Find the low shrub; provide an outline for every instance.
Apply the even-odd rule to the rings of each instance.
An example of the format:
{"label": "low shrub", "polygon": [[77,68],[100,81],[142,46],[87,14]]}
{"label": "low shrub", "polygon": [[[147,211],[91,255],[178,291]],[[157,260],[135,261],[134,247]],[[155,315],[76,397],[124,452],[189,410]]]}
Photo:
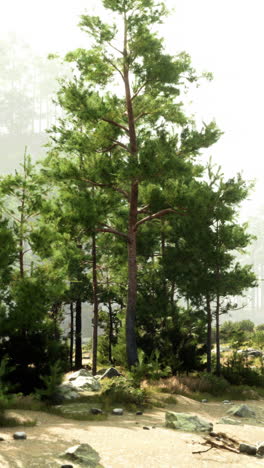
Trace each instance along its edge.
{"label": "low shrub", "polygon": [[102,402],[106,405],[116,404],[123,405],[127,407],[142,407],[146,406],[149,402],[149,397],[147,389],[135,388],[132,381],[123,377],[116,377],[108,380],[103,383],[103,389],[101,393]]}

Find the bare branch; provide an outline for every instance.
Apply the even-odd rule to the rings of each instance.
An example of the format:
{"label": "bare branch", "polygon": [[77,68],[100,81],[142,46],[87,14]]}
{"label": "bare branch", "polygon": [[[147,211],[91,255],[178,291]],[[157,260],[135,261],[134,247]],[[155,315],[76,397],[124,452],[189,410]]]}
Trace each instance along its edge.
{"label": "bare branch", "polygon": [[113,67],[121,76],[124,82],[124,76],[120,69],[115,65],[113,61],[108,58],[109,57],[104,56],[104,59],[113,66]]}
{"label": "bare branch", "polygon": [[124,52],[115,47],[112,43],[108,42],[108,45],[122,55],[125,55],[122,53]]}
{"label": "bare branch", "polygon": [[148,211],[149,205],[145,205],[144,207],[140,208],[137,212],[138,214],[143,213],[148,213]]}
{"label": "bare branch", "polygon": [[132,97],[131,99],[133,102],[133,99],[135,99],[146,85],[148,82],[147,80],[146,82],[145,82],[140,86]]}
{"label": "bare branch", "polygon": [[110,119],[105,118],[101,118],[101,120],[109,123],[113,125],[126,131],[127,134],[129,134],[129,129],[121,124],[120,124],[117,122]]}
{"label": "bare branch", "polygon": [[100,228],[96,228],[96,231],[99,232],[106,232],[114,234],[119,236],[120,237],[124,238],[128,243],[129,239],[128,235],[113,228],[106,225],[105,225]]}
{"label": "bare branch", "polygon": [[136,118],[135,116],[134,122],[137,122],[140,118],[144,116],[152,114],[149,112],[141,112]]}
{"label": "bare branch", "polygon": [[114,186],[110,184],[108,184],[98,183],[91,180],[82,178],[83,179],[78,179],[91,185],[95,187],[109,188],[115,191],[120,193],[125,196],[126,199],[129,199],[129,195],[128,192],[119,187]]}
{"label": "bare branch", "polygon": [[100,153],[105,153],[110,151],[116,147],[117,146],[119,145],[116,144],[114,144],[110,146],[101,150],[102,151],[97,150],[94,152],[99,153],[102,154]]}
{"label": "bare branch", "polygon": [[174,213],[182,215],[185,215],[185,213],[178,211],[172,208],[167,208],[146,217],[137,222],[134,228],[135,232],[137,230],[140,225],[154,219],[162,217],[170,213]]}
{"label": "bare branch", "polygon": [[112,140],[116,145],[121,147],[127,151],[132,154],[128,146],[117,140]]}

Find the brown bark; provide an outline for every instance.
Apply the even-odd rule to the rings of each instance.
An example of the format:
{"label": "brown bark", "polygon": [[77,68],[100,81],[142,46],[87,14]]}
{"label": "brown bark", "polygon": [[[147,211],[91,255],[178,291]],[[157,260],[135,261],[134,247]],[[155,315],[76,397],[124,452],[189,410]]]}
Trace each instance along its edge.
{"label": "brown bark", "polygon": [[71,371],[73,368],[73,357],[74,339],[74,312],[73,303],[71,303],[70,306],[70,354],[69,352],[70,367]]}
{"label": "brown bark", "polygon": [[220,310],[220,298],[219,293],[217,293],[216,304],[216,310],[215,314],[216,318],[216,375],[219,376],[221,375],[221,371],[220,354],[220,326],[219,322]]}
{"label": "brown bark", "polygon": [[109,343],[108,354],[108,358],[110,363],[113,364],[112,350],[113,336],[113,313],[111,300],[110,299],[108,303],[109,315]]}
{"label": "brown bark", "polygon": [[212,337],[212,316],[211,309],[210,300],[209,296],[207,296],[206,301],[207,325],[207,372],[210,373],[211,373],[212,370],[211,365],[211,357]]}
{"label": "brown bark", "polygon": [[76,300],[76,307],[75,328],[75,368],[78,369],[82,368],[82,306],[81,299]]}
{"label": "brown bark", "polygon": [[[128,233],[128,292],[126,318],[126,336],[127,358],[129,368],[138,362],[136,339],[136,332],[135,328],[136,324],[136,307],[137,285],[137,254],[136,229],[138,206],[138,181],[135,177],[131,182],[129,214]],[[137,142],[134,117],[129,78],[129,65],[127,43],[127,23],[126,12],[124,15],[124,48],[123,52],[124,60],[124,67],[123,72],[125,88],[126,104],[129,133],[129,141],[130,157],[137,158]]]}
{"label": "brown bark", "polygon": [[92,253],[93,275],[93,301],[94,305],[93,324],[93,353],[92,370],[92,374],[96,376],[97,370],[97,355],[98,333],[98,297],[97,270],[97,258],[96,241],[96,237],[94,233],[92,236]]}

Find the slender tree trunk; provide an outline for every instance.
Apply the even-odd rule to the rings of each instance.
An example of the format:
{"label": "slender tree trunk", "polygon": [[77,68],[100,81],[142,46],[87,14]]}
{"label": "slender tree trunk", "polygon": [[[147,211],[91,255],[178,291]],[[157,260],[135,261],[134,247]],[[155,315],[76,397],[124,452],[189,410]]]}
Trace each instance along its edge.
{"label": "slender tree trunk", "polygon": [[221,371],[220,352],[220,326],[219,322],[220,310],[220,298],[219,294],[217,294],[216,311],[216,356],[216,375],[219,376],[221,375]]}
{"label": "slender tree trunk", "polygon": [[109,362],[113,365],[112,349],[113,339],[113,313],[111,300],[110,299],[108,303],[109,313],[109,339],[108,356]]}
{"label": "slender tree trunk", "polygon": [[76,307],[75,328],[75,368],[79,370],[82,366],[82,304],[80,299],[79,298],[76,302]]}
{"label": "slender tree trunk", "polygon": [[92,236],[92,251],[93,273],[93,299],[94,305],[93,328],[93,353],[92,374],[96,376],[97,370],[97,354],[98,332],[98,297],[97,270],[97,259],[96,240],[96,236],[94,233]]}
{"label": "slender tree trunk", "polygon": [[212,370],[211,365],[211,358],[212,338],[212,317],[210,300],[209,296],[207,296],[206,301],[207,322],[207,372],[210,373],[211,373]]}
{"label": "slender tree trunk", "polygon": [[71,303],[70,306],[70,357],[70,368],[72,371],[73,367],[73,358],[74,340],[74,310],[73,303]]}
{"label": "slender tree trunk", "polygon": [[[136,339],[136,307],[137,285],[137,253],[136,230],[138,203],[138,181],[135,177],[131,182],[128,233],[128,292],[126,318],[126,343],[128,364],[129,368],[138,362]],[[127,41],[127,23],[126,12],[124,15],[124,48],[123,52],[124,58],[124,67],[123,71],[124,79],[126,102],[127,113],[129,133],[130,148],[131,158],[137,159],[137,141],[134,114],[130,88],[129,71],[129,63]]]}

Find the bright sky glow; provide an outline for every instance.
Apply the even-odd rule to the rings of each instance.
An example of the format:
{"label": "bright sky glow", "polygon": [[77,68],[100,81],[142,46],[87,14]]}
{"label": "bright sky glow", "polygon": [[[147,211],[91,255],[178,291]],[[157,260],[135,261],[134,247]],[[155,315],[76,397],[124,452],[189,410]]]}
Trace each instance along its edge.
{"label": "bright sky glow", "polygon": [[[175,53],[185,50],[191,55],[194,67],[199,71],[211,71],[214,75],[214,81],[210,83],[205,81],[202,86],[193,93],[191,109],[198,117],[208,123],[213,117],[224,134],[220,141],[209,152],[215,161],[221,164],[225,173],[230,176],[242,170],[245,179],[257,179],[257,190],[252,196],[252,202],[247,204],[247,211],[251,213],[263,204],[264,188],[263,112],[264,106],[264,55],[263,51],[264,39],[263,17],[264,9],[264,0],[164,0],[168,7],[175,10],[162,29],[170,52]],[[39,53],[47,54],[51,52],[63,53],[79,46],[85,47],[87,40],[84,34],[80,32],[77,26],[79,15],[85,12],[100,14],[99,0],[46,0],[42,2],[34,0],[10,0],[2,5],[0,20],[0,34],[3,38],[8,31],[15,31],[20,35]]]}

